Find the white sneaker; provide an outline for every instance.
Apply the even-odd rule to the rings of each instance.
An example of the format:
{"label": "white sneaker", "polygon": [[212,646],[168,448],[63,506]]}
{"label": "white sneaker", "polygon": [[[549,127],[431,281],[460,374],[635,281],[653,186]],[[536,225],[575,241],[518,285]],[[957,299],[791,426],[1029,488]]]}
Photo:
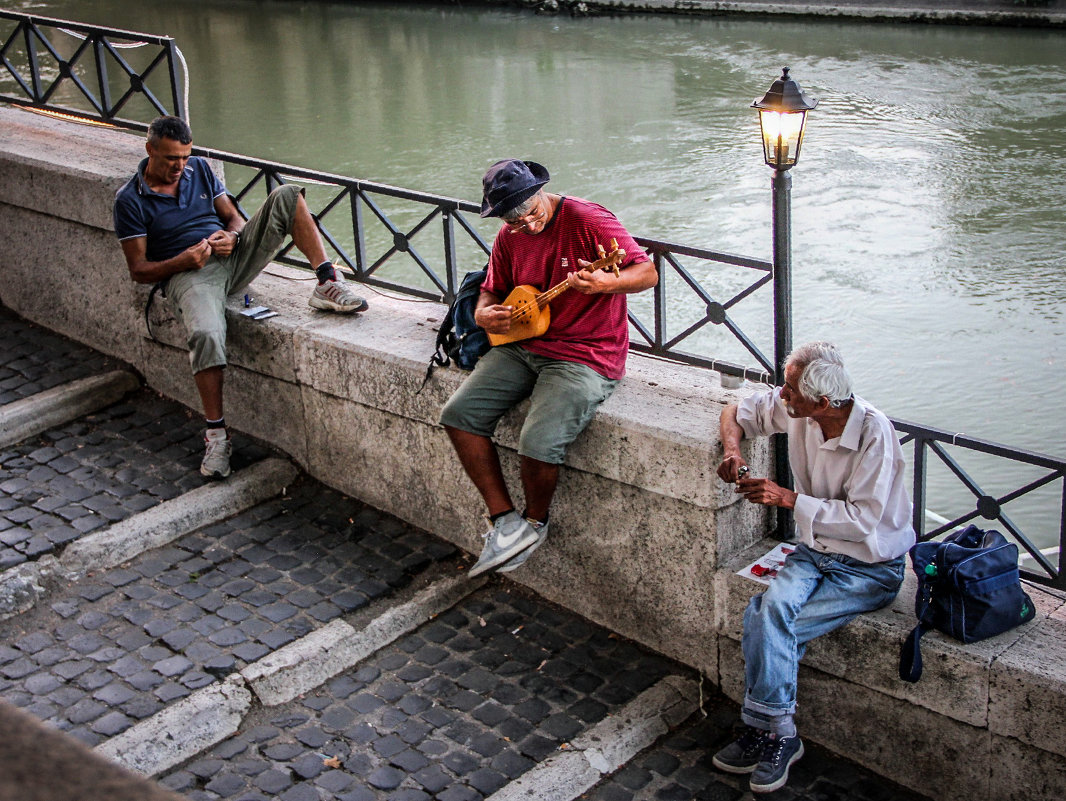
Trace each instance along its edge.
{"label": "white sneaker", "polygon": [[512,571],[518,568],[527,560],[530,555],[546,541],[548,534],[548,522],[540,523],[528,518],[527,520],[537,534],[537,539],[534,543],[497,569],[497,573],[504,573]]}
{"label": "white sneaker", "polygon": [[231,474],[230,459],[232,448],[232,443],[225,428],[206,429],[205,440],[205,452],[200,469],[201,474],[208,478],[224,479]]}
{"label": "white sneaker", "polygon": [[497,518],[491,529],[482,536],[486,542],[480,557],[468,574],[472,578],[510,559],[536,542],[537,536],[530,523],[515,512],[511,511]]}
{"label": "white sneaker", "polygon": [[314,308],[346,313],[351,313],[365,311],[368,307],[366,300],[354,294],[339,276],[333,280],[329,280],[316,286],[309,300],[309,305]]}

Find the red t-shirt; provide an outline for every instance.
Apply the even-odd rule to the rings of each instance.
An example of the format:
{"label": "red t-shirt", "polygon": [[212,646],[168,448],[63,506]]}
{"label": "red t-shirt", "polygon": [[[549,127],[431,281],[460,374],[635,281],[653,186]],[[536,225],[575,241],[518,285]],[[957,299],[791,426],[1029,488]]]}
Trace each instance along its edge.
{"label": "red t-shirt", "polygon": [[[648,260],[646,255],[612,213],[600,205],[576,197],[563,197],[552,220],[538,234],[512,233],[504,226],[496,236],[482,289],[504,299],[516,285],[531,285],[543,292],[566,279],[568,273],[578,270],[578,258],[593,262],[598,258],[597,243],[609,251],[612,237],[627,254],[620,267]],[[585,364],[608,379],[620,379],[624,374],[629,345],[626,294],[583,294],[568,289],[550,302],[550,326],[542,337],[521,341],[521,345],[533,353],[557,359]]]}

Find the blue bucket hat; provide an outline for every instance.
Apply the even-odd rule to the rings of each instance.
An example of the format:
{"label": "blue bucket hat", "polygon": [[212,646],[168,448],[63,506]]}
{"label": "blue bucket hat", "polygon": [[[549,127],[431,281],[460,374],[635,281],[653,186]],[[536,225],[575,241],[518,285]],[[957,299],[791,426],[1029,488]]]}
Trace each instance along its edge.
{"label": "blue bucket hat", "polygon": [[535,162],[515,159],[506,159],[498,162],[490,167],[483,177],[483,198],[480,217],[501,217],[531,197],[549,181],[549,173],[545,167]]}

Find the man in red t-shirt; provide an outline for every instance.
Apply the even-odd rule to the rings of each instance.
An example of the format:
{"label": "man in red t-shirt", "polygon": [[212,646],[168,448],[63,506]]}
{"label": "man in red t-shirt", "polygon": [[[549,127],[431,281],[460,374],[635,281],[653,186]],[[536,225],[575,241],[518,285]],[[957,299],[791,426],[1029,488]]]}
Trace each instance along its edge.
{"label": "man in red t-shirt", "polygon": [[[653,287],[659,278],[653,264],[611,212],[590,201],[544,192],[549,172],[536,162],[508,159],[495,163],[484,176],[481,217],[501,217],[505,223],[496,236],[475,314],[476,322],[492,335],[510,332],[512,306],[502,304],[514,287],[528,284],[543,292],[565,280],[570,288],[550,302],[550,326],[541,337],[496,346],[488,352],[444,407],[440,418],[466,471],[485,501],[492,527],[485,535],[486,543],[471,577],[494,568],[503,573],[519,567],[547,537],[549,509],[567,446],[585,428],[599,404],[608,398],[624,374],[628,345],[626,295]],[[499,418],[527,396],[532,402],[519,439],[520,471],[526,509],[518,515],[506,485],[492,437]],[[609,249],[612,238],[625,253],[619,276],[607,271],[583,271],[598,257],[597,244]]]}

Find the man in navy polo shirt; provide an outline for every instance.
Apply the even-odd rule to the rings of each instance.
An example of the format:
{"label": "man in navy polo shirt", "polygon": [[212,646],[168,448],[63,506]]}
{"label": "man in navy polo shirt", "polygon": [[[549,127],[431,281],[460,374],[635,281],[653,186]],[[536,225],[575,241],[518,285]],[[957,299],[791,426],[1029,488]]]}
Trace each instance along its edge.
{"label": "man in navy polo shirt", "polygon": [[241,290],[260,273],[288,236],[316,269],[318,282],[308,303],[315,308],[347,313],[364,311],[368,304],[345,285],[326,256],[319,234],[299,187],[287,184],[271,192],[261,208],[246,222],[207,162],[191,155],[192,134],[188,124],[176,117],[159,117],[150,125],[146,145],[148,157],[141,162],[135,175],[115,195],[114,224],[132,279],[140,283],[165,282],[167,300],[186,327],[194,378],[203,406],[207,427],[201,473],[208,478],[224,478],[230,474],[231,445],[223,418],[223,369],[226,364],[225,297]]}

